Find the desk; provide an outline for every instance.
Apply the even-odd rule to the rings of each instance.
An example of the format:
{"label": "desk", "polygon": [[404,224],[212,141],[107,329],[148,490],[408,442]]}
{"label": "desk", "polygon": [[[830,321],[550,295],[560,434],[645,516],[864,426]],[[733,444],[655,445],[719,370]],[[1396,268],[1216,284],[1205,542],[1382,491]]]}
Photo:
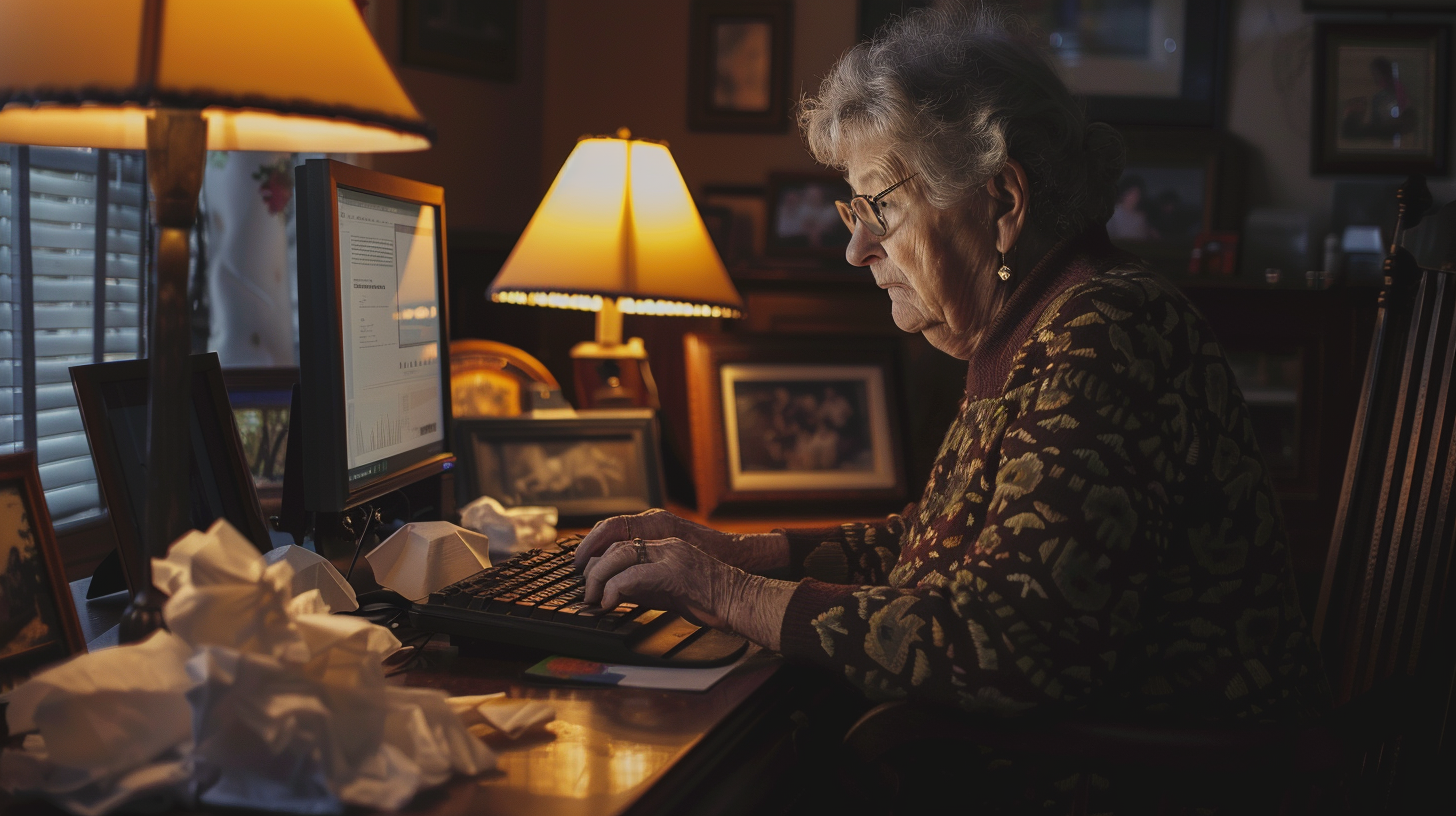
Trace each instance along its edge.
{"label": "desk", "polygon": [[[439,649],[425,654],[422,667],[392,679],[406,685],[439,688],[454,696],[506,692],[511,697],[547,700],[558,715],[545,734],[515,742],[487,740],[498,757],[498,770],[471,778],[457,777],[439,788],[422,792],[404,812],[434,816],[465,814],[552,816],[761,811],[769,801],[782,795],[795,764],[790,725],[810,682],[770,654],[759,652],[706,693],[559,686],[523,681],[522,672],[545,653],[492,645],[478,654]],[[86,580],[72,584],[88,639],[107,631],[126,604],[122,595],[84,602]],[[0,813],[53,816],[61,811],[42,803],[13,804],[0,792]]]}

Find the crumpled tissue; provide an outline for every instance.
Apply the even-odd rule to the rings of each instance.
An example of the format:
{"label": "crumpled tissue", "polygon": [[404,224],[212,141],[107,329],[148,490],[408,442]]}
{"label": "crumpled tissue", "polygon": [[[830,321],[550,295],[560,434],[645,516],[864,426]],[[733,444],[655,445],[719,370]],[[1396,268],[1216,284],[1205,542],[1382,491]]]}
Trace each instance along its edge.
{"label": "crumpled tissue", "polygon": [[489,537],[491,557],[503,560],[511,555],[534,548],[543,548],[555,542],[558,519],[558,508],[546,506],[529,506],[506,508],[491,496],[483,496],[467,504],[461,511],[461,522],[464,527],[484,534]]}
{"label": "crumpled tissue", "polygon": [[29,733],[21,749],[6,749],[0,761],[0,787],[13,794],[43,795],[78,816],[93,816],[124,805],[154,805],[149,800],[255,807],[302,814],[339,813],[347,805],[393,809],[405,805],[421,788],[442,783],[453,773],[475,774],[494,767],[494,756],[453,713],[443,692],[387,685],[382,661],[401,647],[391,632],[362,618],[332,615],[318,588],[294,594],[295,571],[286,556],[271,564],[223,520],[204,533],[193,531],[177,541],[166,559],[152,561],[157,585],[171,595],[163,610],[168,627],[139,644],[100,650],[48,669],[5,695],[10,734]]}
{"label": "crumpled tissue", "polygon": [[554,707],[536,700],[507,698],[504,692],[494,694],[456,697],[449,698],[447,702],[457,715],[478,735],[484,730],[481,726],[486,726],[513,740],[536,728],[552,722],[556,715]]}
{"label": "crumpled tissue", "polygon": [[411,600],[423,600],[431,593],[477,573],[491,565],[487,536],[444,521],[407,523],[366,555],[378,583]]}
{"label": "crumpled tissue", "polygon": [[338,571],[328,560],[314,552],[293,544],[275,547],[263,555],[269,565],[285,559],[294,570],[291,589],[296,597],[311,589],[318,589],[322,600],[331,612],[351,612],[359,608],[355,591]]}

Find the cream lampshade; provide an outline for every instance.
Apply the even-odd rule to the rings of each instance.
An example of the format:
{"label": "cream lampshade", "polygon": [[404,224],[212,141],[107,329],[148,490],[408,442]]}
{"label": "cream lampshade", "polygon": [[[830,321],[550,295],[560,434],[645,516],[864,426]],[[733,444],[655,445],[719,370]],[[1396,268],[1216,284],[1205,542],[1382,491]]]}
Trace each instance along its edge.
{"label": "cream lampshade", "polygon": [[[583,137],[572,151],[488,292],[495,302],[596,311],[596,342],[578,344],[571,353],[579,361],[641,360],[648,389],[652,382],[645,368],[645,351],[639,338],[622,342],[621,314],[740,318],[743,304],[713,244],[666,144],[635,138],[624,128],[613,137]],[[607,402],[649,404],[640,393],[611,395],[613,377],[629,376],[628,372],[603,376],[600,388],[591,387],[593,378],[578,365],[578,399],[585,406]]]}
{"label": "cream lampshade", "polygon": [[135,596],[121,627],[123,641],[139,640],[161,625],[160,601],[151,586],[150,557],[165,557],[168,545],[192,525],[188,516],[190,436],[170,431],[187,426],[189,405],[187,299],[188,237],[195,219],[205,150],[361,152],[427,149],[432,133],[376,47],[353,0],[244,0],[52,0],[0,3],[0,141],[27,144],[146,150],[157,240],[155,279],[149,329],[148,468],[145,509],[145,553],[127,569]]}

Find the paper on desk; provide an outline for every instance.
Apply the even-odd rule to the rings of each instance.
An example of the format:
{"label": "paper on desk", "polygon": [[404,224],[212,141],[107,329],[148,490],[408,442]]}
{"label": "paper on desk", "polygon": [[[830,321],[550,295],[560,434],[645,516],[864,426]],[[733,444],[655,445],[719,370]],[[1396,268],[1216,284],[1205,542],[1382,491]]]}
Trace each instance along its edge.
{"label": "paper on desk", "polygon": [[366,555],[378,583],[412,600],[423,600],[431,593],[470,576],[491,566],[487,536],[447,522],[409,522]]}
{"label": "paper on desk", "polygon": [[544,548],[555,542],[558,519],[558,508],[546,506],[527,506],[507,508],[493,497],[481,496],[461,509],[461,524],[466,528],[485,534],[489,539],[489,548],[493,558],[504,560],[514,554],[534,548]]}
{"label": "paper on desk", "polygon": [[329,561],[316,553],[296,545],[290,544],[276,547],[264,554],[265,560],[269,565],[286,560],[294,570],[291,589],[295,597],[301,595],[311,589],[317,589],[329,612],[350,612],[359,608],[355,591]]}
{"label": "paper on desk", "polygon": [[478,727],[487,726],[510,739],[516,739],[533,729],[551,723],[557,715],[553,706],[537,700],[508,698],[504,692],[494,694],[448,698],[447,702],[467,726]]}
{"label": "paper on desk", "polygon": [[210,531],[183,536],[165,561],[155,561],[155,574],[172,594],[163,611],[171,632],[159,632],[141,644],[96,651],[44,672],[4,696],[11,702],[6,714],[11,734],[34,730],[21,749],[7,749],[0,761],[0,788],[42,795],[83,816],[161,796],[219,806],[245,805],[292,813],[338,813],[347,805],[400,808],[422,787],[438,784],[456,772],[473,774],[494,766],[494,755],[454,715],[443,692],[387,686],[381,661],[401,645],[390,632],[361,618],[330,615],[318,588],[293,595],[295,573],[287,558],[270,564],[248,542],[220,520]]}
{"label": "paper on desk", "polygon": [[758,651],[757,647],[751,647],[738,661],[721,667],[705,668],[682,668],[639,666],[620,664],[609,664],[558,656],[545,659],[526,670],[528,676],[551,681],[563,681],[638,688],[702,692],[707,690]]}

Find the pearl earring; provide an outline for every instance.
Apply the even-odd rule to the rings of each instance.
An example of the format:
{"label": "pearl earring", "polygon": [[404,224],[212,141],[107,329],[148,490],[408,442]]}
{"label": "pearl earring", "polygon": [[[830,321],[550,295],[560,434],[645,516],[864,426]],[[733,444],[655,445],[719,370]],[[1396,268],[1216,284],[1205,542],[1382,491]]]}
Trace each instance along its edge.
{"label": "pearl earring", "polygon": [[1012,271],[1006,263],[1005,252],[1000,252],[1001,264],[997,274],[1001,281],[1009,281],[1012,276]]}

